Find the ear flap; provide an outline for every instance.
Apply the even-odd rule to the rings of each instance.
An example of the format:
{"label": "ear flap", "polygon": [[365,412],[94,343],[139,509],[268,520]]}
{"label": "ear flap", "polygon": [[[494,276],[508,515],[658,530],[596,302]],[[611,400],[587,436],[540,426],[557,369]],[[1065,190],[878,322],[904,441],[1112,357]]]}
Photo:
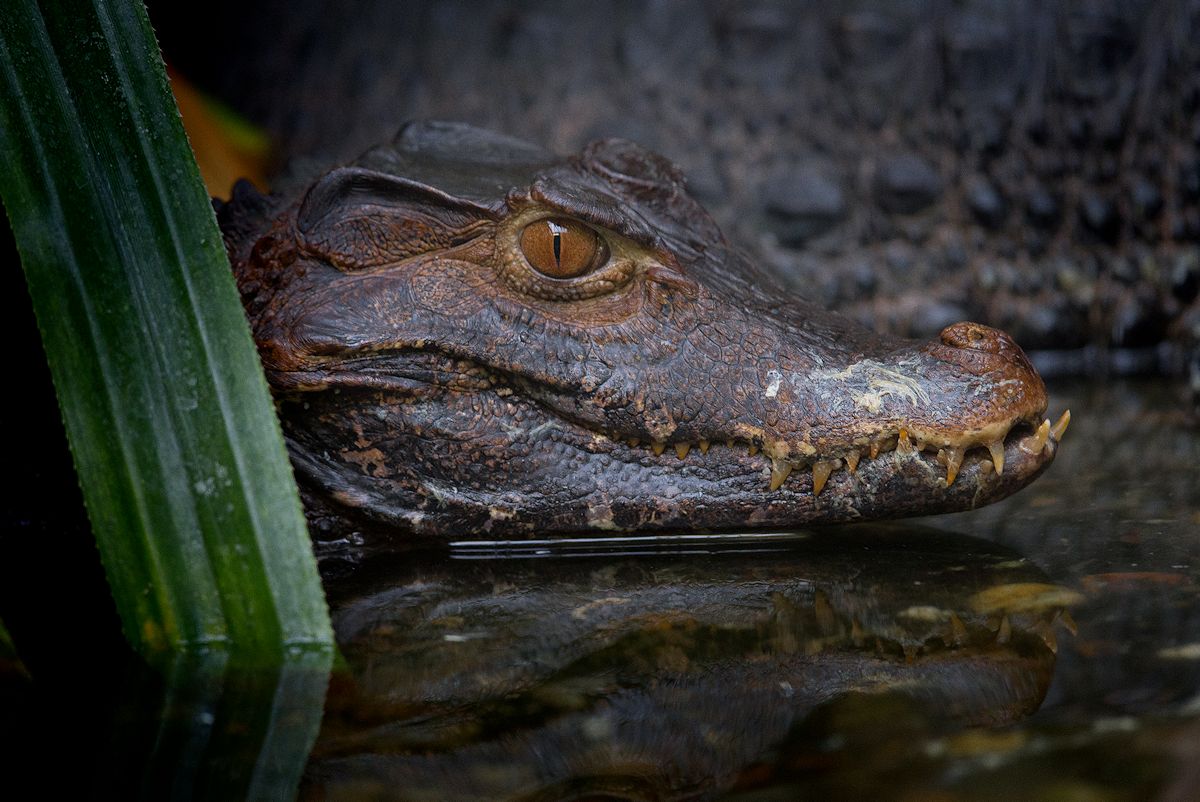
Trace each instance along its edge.
{"label": "ear flap", "polygon": [[331,171],[310,188],[301,204],[297,217],[297,225],[307,248],[342,270],[364,269],[397,262],[416,255],[457,245],[477,235],[482,225],[498,220],[498,212],[486,206],[455,197],[416,181],[359,168],[347,167]]}

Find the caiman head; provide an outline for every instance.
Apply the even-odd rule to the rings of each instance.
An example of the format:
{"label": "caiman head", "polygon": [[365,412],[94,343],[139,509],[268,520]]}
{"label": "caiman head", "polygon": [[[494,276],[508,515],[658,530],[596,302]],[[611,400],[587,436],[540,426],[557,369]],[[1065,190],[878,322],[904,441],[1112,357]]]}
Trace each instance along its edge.
{"label": "caiman head", "polygon": [[314,522],[345,518],[455,539],[639,530],[730,530],[892,517],[968,509],[1005,497],[1034,479],[1052,461],[1067,417],[1050,426],[1044,384],[1018,346],[1004,333],[973,323],[952,324],[932,343],[882,337],[785,292],[726,240],[670,162],[627,141],[606,139],[565,160],[521,141],[462,125],[426,123],[405,126],[394,141],[320,177],[296,198],[260,196],[243,183],[219,212],[242,296],[276,400],[294,465]]}

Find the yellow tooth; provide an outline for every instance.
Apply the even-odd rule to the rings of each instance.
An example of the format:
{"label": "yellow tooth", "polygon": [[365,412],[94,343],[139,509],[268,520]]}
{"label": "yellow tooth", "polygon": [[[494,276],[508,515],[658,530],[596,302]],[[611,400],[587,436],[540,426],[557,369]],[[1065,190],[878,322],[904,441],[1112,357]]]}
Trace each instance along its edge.
{"label": "yellow tooth", "polygon": [[820,494],[833,469],[833,463],[828,461],[819,460],[814,462],[812,467],[813,477],[813,491],[815,496]]}
{"label": "yellow tooth", "polygon": [[683,442],[674,444],[674,448],[678,459],[682,460],[686,458],[690,450],[691,446],[689,443]]}
{"label": "yellow tooth", "polygon": [[1048,418],[1039,425],[1032,438],[1031,442],[1021,441],[1021,449],[1033,455],[1039,454],[1043,449],[1047,442],[1050,430],[1050,423]]}
{"label": "yellow tooth", "polygon": [[900,429],[897,440],[896,451],[900,453],[909,453],[913,450],[913,446],[910,440],[906,429]]}
{"label": "yellow tooth", "polygon": [[756,456],[759,452],[759,447],[753,443],[748,444],[748,450],[749,456]]}
{"label": "yellow tooth", "polygon": [[855,645],[860,645],[864,638],[864,634],[863,629],[857,617],[852,617],[850,636]]}
{"label": "yellow tooth", "polygon": [[1011,639],[1011,625],[1007,615],[1003,615],[996,636],[996,643],[1001,644],[1007,644]]}
{"label": "yellow tooth", "polygon": [[947,487],[951,486],[954,482],[964,457],[965,449],[957,447],[948,447],[940,450],[939,454],[943,459],[947,470],[946,481]]}
{"label": "yellow tooth", "polygon": [[1069,612],[1064,609],[1058,619],[1072,636],[1078,636],[1078,626]]}
{"label": "yellow tooth", "polygon": [[990,453],[997,475],[1002,475],[1005,461],[1003,442],[997,441],[986,445]]}
{"label": "yellow tooth", "polygon": [[848,453],[845,457],[846,467],[851,474],[855,474],[860,457],[859,452],[854,451]]}
{"label": "yellow tooth", "polygon": [[952,612],[950,616],[951,638],[954,645],[961,646],[966,644],[969,639],[969,634],[965,625],[956,613]]}
{"label": "yellow tooth", "polygon": [[772,466],[769,489],[772,491],[778,490],[779,488],[790,474],[793,468],[792,464],[784,460],[772,459]]}
{"label": "yellow tooth", "polygon": [[729,448],[733,448],[735,445],[735,440],[730,439],[725,441],[725,445]]}
{"label": "yellow tooth", "polygon": [[1069,409],[1063,413],[1050,429],[1050,434],[1056,442],[1061,440],[1071,420],[1071,414]]}
{"label": "yellow tooth", "polygon": [[1047,647],[1052,653],[1057,654],[1058,649],[1057,638],[1052,625],[1043,622],[1035,628],[1035,632],[1040,636]]}
{"label": "yellow tooth", "polygon": [[707,454],[710,447],[710,441],[705,439],[700,439],[698,443],[698,447],[702,454]]}
{"label": "yellow tooth", "polygon": [[626,442],[629,446],[634,447],[639,447],[640,443],[639,439],[635,437],[629,437]]}
{"label": "yellow tooth", "polygon": [[879,443],[875,442],[871,442],[869,450],[869,458],[873,460],[877,458],[880,448]]}
{"label": "yellow tooth", "polygon": [[660,455],[664,453],[666,445],[666,443],[662,441],[652,441],[651,448],[655,455]]}

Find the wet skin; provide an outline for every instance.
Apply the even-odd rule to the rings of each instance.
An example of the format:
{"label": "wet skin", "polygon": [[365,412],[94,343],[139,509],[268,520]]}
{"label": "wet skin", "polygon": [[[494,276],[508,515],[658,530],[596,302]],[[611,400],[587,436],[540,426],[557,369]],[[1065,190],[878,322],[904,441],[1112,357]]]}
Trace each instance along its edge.
{"label": "wet skin", "polygon": [[1049,424],[1045,387],[1020,348],[1004,333],[973,323],[954,324],[931,343],[883,337],[784,292],[725,239],[705,211],[687,195],[681,174],[666,160],[627,141],[603,140],[564,160],[521,141],[460,125],[427,123],[405,126],[394,141],[320,177],[296,196],[261,196],[243,183],[219,213],[239,285],[311,517],[321,530],[348,519],[397,531],[448,538],[665,530],[722,530],[885,518],[968,509],[1005,497],[1033,480],[1052,460],[1068,418]]}

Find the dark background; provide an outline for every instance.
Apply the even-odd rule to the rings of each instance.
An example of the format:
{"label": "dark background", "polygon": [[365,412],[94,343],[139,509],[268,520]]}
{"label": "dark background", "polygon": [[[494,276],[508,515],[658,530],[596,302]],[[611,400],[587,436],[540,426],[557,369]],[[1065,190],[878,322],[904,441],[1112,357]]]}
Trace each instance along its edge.
{"label": "dark background", "polygon": [[924,338],[959,320],[974,319],[1008,329],[1027,350],[1092,348],[1086,358],[1042,362],[1044,367],[1071,370],[1181,370],[1182,354],[1160,343],[1192,344],[1200,327],[1200,6],[1195,2],[1011,2],[924,0],[902,3],[834,2],[331,2],[320,0],[150,4],[167,58],[183,74],[269,132],[294,174],[349,160],[411,118],[448,118],[502,130],[569,153],[593,138],[622,135],[662,152],[684,167],[695,193],[735,241],[752,249],[795,290],[880,328]]}

